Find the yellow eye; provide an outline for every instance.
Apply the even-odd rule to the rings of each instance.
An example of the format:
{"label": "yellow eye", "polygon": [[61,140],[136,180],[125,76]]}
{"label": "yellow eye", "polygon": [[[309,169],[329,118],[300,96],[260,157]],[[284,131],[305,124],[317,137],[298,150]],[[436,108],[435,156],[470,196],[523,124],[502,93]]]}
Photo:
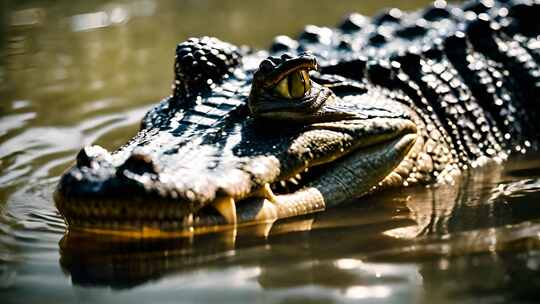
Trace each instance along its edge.
{"label": "yellow eye", "polygon": [[297,99],[303,97],[307,91],[311,90],[311,82],[308,75],[307,71],[303,70],[299,70],[290,74],[279,82],[274,89],[275,93],[280,96],[290,99]]}
{"label": "yellow eye", "polygon": [[284,97],[290,99],[292,98],[289,92],[288,77],[285,77],[278,83],[274,89],[278,96]]}

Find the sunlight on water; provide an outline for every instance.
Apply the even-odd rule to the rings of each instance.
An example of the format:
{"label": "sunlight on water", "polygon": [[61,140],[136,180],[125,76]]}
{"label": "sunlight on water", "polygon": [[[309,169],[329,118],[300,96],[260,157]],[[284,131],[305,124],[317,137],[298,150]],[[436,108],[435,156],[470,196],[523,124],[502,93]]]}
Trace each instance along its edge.
{"label": "sunlight on water", "polygon": [[518,300],[538,300],[540,261],[540,164],[537,156],[520,156],[505,166],[487,166],[465,175],[453,185],[411,189],[364,198],[354,204],[316,214],[255,226],[190,237],[138,239],[67,231],[63,220],[54,207],[52,195],[59,176],[73,161],[80,147],[96,143],[110,149],[120,146],[135,133],[143,115],[154,103],[171,93],[174,45],[190,36],[213,35],[227,41],[263,48],[278,34],[296,35],[307,24],[334,26],[346,12],[358,11],[370,16],[383,7],[398,6],[404,9],[416,9],[429,1],[342,1],[330,4],[326,1],[143,1],[102,1],[73,3],[69,1],[5,1],[0,4],[0,296],[2,303],[70,303],[74,302],[125,303],[217,302],[224,303],[407,303],[504,302]]}

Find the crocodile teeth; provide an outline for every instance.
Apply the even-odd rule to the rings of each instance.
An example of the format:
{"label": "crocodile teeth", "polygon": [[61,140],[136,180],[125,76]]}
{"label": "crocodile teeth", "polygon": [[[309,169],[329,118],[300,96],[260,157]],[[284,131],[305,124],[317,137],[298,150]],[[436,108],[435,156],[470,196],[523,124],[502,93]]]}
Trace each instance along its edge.
{"label": "crocodile teeth", "polygon": [[228,224],[235,224],[237,221],[237,216],[235,202],[233,198],[231,197],[221,197],[223,198],[218,198],[214,203],[213,205],[218,212],[225,218]]}
{"label": "crocodile teeth", "polygon": [[286,187],[286,183],[283,179],[281,182],[280,180],[280,185],[285,188]]}
{"label": "crocodile teeth", "polygon": [[265,184],[264,186],[257,190],[254,194],[254,196],[258,197],[265,198],[271,202],[275,202],[278,200],[277,199],[271,188],[270,184]]}
{"label": "crocodile teeth", "polygon": [[291,179],[290,177],[289,182],[295,185],[298,185],[299,183],[296,179],[292,178]]}

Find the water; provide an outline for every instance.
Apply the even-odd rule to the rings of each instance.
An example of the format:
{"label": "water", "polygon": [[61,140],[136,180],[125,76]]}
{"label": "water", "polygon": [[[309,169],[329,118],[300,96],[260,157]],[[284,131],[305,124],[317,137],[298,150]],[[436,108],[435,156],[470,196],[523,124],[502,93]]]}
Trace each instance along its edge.
{"label": "water", "polygon": [[150,106],[170,91],[174,45],[190,36],[209,34],[234,43],[266,48],[273,35],[298,33],[305,24],[333,25],[348,11],[359,11],[371,15],[382,7],[395,6],[410,10],[424,5],[426,1],[342,1],[330,4],[325,1],[141,1],[97,1],[74,4],[70,1],[3,1],[0,5],[0,299],[1,303],[83,302],[115,303],[160,302],[200,303],[207,302],[233,303],[244,302],[275,303],[372,303],[535,302],[540,284],[540,164],[536,155],[520,156],[504,166],[491,165],[464,176],[453,185],[408,189],[399,193],[383,193],[334,210],[264,225],[191,238],[140,240],[66,233],[66,228],[53,205],[51,194],[60,174],[72,163],[75,153],[84,145],[96,143],[112,149],[122,144],[136,131],[141,117]]}

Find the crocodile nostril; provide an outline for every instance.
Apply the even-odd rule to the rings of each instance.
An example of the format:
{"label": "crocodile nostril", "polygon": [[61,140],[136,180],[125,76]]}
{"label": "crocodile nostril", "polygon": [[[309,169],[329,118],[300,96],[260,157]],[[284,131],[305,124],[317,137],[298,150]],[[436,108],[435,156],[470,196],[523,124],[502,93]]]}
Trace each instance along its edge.
{"label": "crocodile nostril", "polygon": [[77,166],[82,167],[92,167],[93,162],[106,161],[110,162],[111,156],[109,152],[105,149],[100,146],[95,145],[91,146],[87,146],[80,150],[76,157]]}
{"label": "crocodile nostril", "polygon": [[141,175],[145,173],[150,173],[155,174],[158,172],[157,168],[152,159],[150,155],[146,154],[138,153],[134,153],[129,156],[127,160],[119,167],[117,172],[121,174],[126,170],[131,172],[137,174]]}

